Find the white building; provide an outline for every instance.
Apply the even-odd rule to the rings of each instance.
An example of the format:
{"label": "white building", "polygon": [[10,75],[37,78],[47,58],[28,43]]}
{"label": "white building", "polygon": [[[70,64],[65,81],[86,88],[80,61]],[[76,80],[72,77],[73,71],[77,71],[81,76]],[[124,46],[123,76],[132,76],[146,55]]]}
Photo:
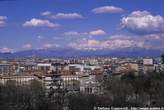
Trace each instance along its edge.
{"label": "white building", "polygon": [[153,61],[153,59],[143,59],[143,69],[145,74],[151,72],[153,72],[155,69]]}
{"label": "white building", "polygon": [[88,94],[97,94],[95,93],[99,94],[100,92],[99,84],[97,80],[96,81],[96,76],[94,75],[86,75],[88,76],[84,76],[80,77],[80,92]]}
{"label": "white building", "polygon": [[37,65],[37,69],[43,71],[47,71],[45,72],[51,71],[52,67],[53,66],[49,63],[38,63]]}
{"label": "white building", "polygon": [[153,59],[150,59],[146,58],[148,59],[143,59],[143,64],[146,65],[153,65]]}
{"label": "white building", "polygon": [[16,83],[17,84],[21,84],[19,85],[24,84],[29,84],[29,82],[33,80],[38,79],[36,76],[28,75],[21,75],[19,76],[1,76],[0,79],[0,83],[3,84],[4,84],[8,81],[15,81]]}
{"label": "white building", "polygon": [[67,89],[69,91],[73,91],[71,92],[75,91],[79,91],[80,89],[80,81],[79,76],[75,75],[64,75],[66,76],[61,76],[61,77],[63,84],[63,88]]}
{"label": "white building", "polygon": [[67,65],[69,66],[69,70],[72,71],[73,71],[78,75],[86,73],[84,74],[88,75],[92,72],[91,71],[98,69],[102,69],[101,68],[100,66],[92,66],[88,65],[74,64],[70,64],[72,65]]}

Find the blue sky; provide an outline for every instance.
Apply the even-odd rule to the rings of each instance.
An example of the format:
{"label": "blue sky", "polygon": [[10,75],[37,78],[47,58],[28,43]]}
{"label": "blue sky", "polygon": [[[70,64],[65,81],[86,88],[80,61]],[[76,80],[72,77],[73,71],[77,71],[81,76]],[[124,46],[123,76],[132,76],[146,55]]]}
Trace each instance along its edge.
{"label": "blue sky", "polygon": [[164,0],[0,0],[0,52],[5,52],[26,50],[30,49],[65,48],[83,49],[87,50],[106,49],[112,50],[115,49],[130,48],[137,49],[135,48],[156,49],[164,49],[164,6],[163,8]]}

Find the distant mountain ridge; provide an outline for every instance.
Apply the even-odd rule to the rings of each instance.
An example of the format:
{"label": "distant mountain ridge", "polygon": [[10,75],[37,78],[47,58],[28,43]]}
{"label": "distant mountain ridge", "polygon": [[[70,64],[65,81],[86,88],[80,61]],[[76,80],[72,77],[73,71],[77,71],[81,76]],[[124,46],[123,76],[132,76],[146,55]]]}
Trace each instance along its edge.
{"label": "distant mountain ridge", "polygon": [[0,53],[0,58],[23,58],[36,56],[37,57],[69,57],[96,57],[100,56],[107,57],[158,57],[162,54],[164,54],[164,50],[142,49],[132,49],[126,48],[128,49],[111,50],[104,49],[100,50],[78,50],[70,48],[65,48],[67,49],[37,49],[22,51],[11,53]]}

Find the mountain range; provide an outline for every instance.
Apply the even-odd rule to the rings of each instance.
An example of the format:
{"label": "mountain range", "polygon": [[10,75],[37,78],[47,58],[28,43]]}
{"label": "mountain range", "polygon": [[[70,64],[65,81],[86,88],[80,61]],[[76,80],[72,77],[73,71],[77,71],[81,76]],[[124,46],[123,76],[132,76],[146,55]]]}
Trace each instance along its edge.
{"label": "mountain range", "polygon": [[146,49],[134,49],[128,48],[124,49],[112,50],[105,49],[99,50],[78,50],[70,48],[64,48],[66,49],[61,48],[63,49],[37,49],[21,51],[10,53],[0,53],[0,58],[21,58],[34,57],[45,57],[43,58],[52,57],[64,57],[62,58],[71,57],[158,57],[162,54],[164,54],[164,50],[160,50]]}

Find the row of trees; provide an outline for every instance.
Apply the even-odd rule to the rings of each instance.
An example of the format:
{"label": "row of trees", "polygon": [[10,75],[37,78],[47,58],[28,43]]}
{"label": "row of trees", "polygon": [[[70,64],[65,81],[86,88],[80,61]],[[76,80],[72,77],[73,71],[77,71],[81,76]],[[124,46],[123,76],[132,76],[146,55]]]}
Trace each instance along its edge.
{"label": "row of trees", "polygon": [[4,85],[1,84],[0,87],[0,110],[54,110],[55,106],[50,99],[50,98],[47,97],[46,92],[44,88],[41,83],[35,80],[31,81],[31,83],[27,85],[16,85],[18,84],[14,81],[10,80],[11,81],[6,81],[8,82]]}
{"label": "row of trees", "polygon": [[161,54],[161,58],[163,65],[164,63],[164,53],[162,56]]}
{"label": "row of trees", "polygon": [[35,80],[31,81],[32,82],[27,85],[17,85],[15,81],[9,81],[4,85],[0,85],[0,110],[61,110],[65,107],[69,110],[93,110],[94,107],[162,107],[164,104],[164,73],[149,73],[149,75],[138,76],[134,76],[134,74],[130,72],[120,78],[119,78],[111,76],[105,80],[106,81],[101,82],[104,89],[103,92],[105,93],[99,95],[93,94],[84,94],[78,93],[72,94],[68,94],[60,88],[55,90],[52,89],[48,94],[44,87],[41,83]]}
{"label": "row of trees", "polygon": [[164,105],[164,73],[150,73],[147,75],[139,76],[135,77],[133,73],[129,73],[121,77],[121,79],[114,78],[110,78],[107,82],[105,82],[106,87],[105,89],[107,94],[111,94],[109,95],[112,96],[112,106],[125,106],[146,107],[144,106],[153,107],[160,107]]}
{"label": "row of trees", "polygon": [[129,73],[125,75],[120,78],[111,76],[105,81],[101,84],[104,88],[104,93],[100,95],[94,95],[78,94],[70,96],[69,106],[70,110],[93,110],[94,107],[163,107],[164,105],[164,73],[148,73],[148,75],[139,76],[135,76],[132,72],[129,72]]}

